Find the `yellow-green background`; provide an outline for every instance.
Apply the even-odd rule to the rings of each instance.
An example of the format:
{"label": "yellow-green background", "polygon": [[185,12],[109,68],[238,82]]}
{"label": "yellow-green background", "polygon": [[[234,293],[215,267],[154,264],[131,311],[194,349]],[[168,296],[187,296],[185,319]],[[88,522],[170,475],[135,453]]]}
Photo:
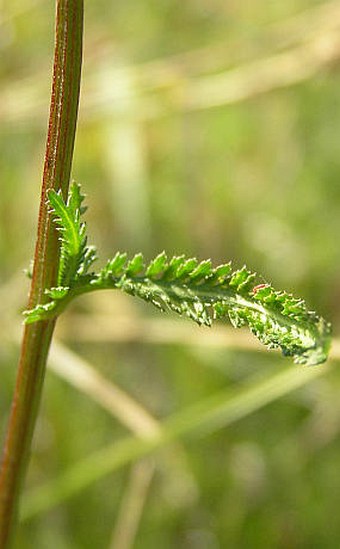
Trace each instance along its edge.
{"label": "yellow-green background", "polygon": [[[218,263],[232,259],[236,267],[246,264],[276,286],[294,293],[332,322],[336,339],[340,322],[339,249],[340,219],[340,39],[340,2],[289,1],[169,0],[85,1],[85,46],[83,84],[73,174],[87,195],[90,242],[96,243],[102,262],[117,250],[142,251],[148,259],[164,249],[170,254],[181,252]],[[184,437],[141,463],[124,466],[27,521],[19,529],[17,547],[146,549],[291,548],[336,548],[340,546],[339,506],[340,502],[340,405],[335,343],[330,369],[296,391],[292,391],[227,426],[222,423],[211,433]],[[207,330],[195,328],[123,296],[108,293],[86,297],[73,305],[59,324],[58,340],[98,370],[110,382],[118,385],[160,421],[225,389],[231,398],[256,383],[261,396],[261,384],[281,371],[302,369],[281,356],[250,347],[247,333],[235,342],[228,327],[209,344]],[[22,309],[25,305],[29,282],[22,273],[33,253],[48,110],[54,35],[54,3],[30,0],[0,1],[0,271],[3,343],[0,349],[0,395],[1,429],[4,433],[14,383]],[[83,392],[48,371],[26,490],[53,480],[96,451],[126,437],[130,429]],[[118,526],[132,538],[129,546],[118,541]],[[131,505],[123,513],[122,508],[132,485]],[[136,474],[145,490],[139,494]],[[138,523],[134,534],[131,517]]]}

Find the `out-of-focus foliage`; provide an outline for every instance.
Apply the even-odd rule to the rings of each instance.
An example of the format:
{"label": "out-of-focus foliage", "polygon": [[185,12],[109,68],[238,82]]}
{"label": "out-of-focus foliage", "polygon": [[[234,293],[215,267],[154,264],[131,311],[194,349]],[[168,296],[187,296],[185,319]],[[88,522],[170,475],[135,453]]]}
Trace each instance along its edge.
{"label": "out-of-focus foliage", "polygon": [[[133,254],[142,249],[148,259],[165,249],[171,255],[182,253],[200,258],[211,257],[215,265],[230,257],[236,264],[245,263],[278,286],[298,294],[333,322],[335,335],[340,331],[339,289],[340,171],[339,31],[340,21],[338,2],[294,1],[290,2],[199,0],[178,1],[101,1],[87,3],[83,87],[73,175],[92,199],[87,223],[102,257],[112,257],[119,248]],[[339,505],[339,377],[335,369],[309,386],[215,434],[182,443],[182,458],[173,464],[165,450],[155,458],[156,471],[143,501],[143,510],[134,545],[138,549],[182,547],[186,549],[237,547],[338,547],[340,528],[335,511]],[[26,280],[16,274],[29,264],[33,251],[48,110],[54,25],[54,3],[35,0],[6,0],[0,4],[0,160],[1,182],[0,221],[0,270],[4,342],[0,352],[1,370],[0,407],[3,429],[11,397],[18,351],[6,333],[21,322],[17,313],[25,307]],[[74,349],[146,407],[155,417],[163,418],[228,386],[231,392],[283,365],[278,356],[172,342],[168,345],[139,341],[132,343],[86,341],[81,325],[71,341],[74,323],[81,314],[94,323],[99,315],[112,325],[134,315],[157,318],[157,313],[110,294],[102,298],[83,298],[65,315],[63,332]],[[126,429],[90,399],[52,375],[48,375],[28,484],[37,485],[59,474],[84,456],[125,435]],[[130,470],[125,468],[82,492],[58,508],[21,525],[18,547],[107,548],[130,480]]]}

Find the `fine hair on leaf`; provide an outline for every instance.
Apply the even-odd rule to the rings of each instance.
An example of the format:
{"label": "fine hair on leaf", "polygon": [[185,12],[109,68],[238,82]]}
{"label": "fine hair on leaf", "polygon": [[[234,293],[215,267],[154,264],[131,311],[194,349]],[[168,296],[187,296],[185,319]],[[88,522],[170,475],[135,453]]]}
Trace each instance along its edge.
{"label": "fine hair on leaf", "polygon": [[292,357],[296,363],[312,365],[322,363],[327,359],[330,343],[330,324],[307,307],[304,301],[284,291],[277,291],[245,266],[234,270],[230,262],[214,267],[209,259],[201,261],[181,255],[168,258],[164,251],[147,263],[140,252],[130,259],[125,252],[117,252],[99,272],[88,272],[96,258],[95,248],[87,244],[86,226],[81,217],[86,208],[82,205],[84,197],[78,184],[73,182],[66,203],[58,192],[49,191],[49,202],[51,214],[60,232],[61,249],[57,287],[46,290],[49,301],[25,312],[26,324],[58,316],[72,299],[82,294],[103,289],[116,289],[140,298],[163,311],[170,311],[189,318],[198,324],[210,327],[214,321],[228,319],[235,328],[246,326],[269,349],[281,348],[283,355]]}

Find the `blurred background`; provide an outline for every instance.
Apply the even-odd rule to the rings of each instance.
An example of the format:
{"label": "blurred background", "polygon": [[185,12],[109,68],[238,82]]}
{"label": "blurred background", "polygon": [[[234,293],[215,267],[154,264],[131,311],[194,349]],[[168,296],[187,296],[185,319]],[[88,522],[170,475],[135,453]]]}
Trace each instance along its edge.
{"label": "blurred background", "polygon": [[[50,362],[25,495],[17,547],[142,549],[307,548],[339,548],[340,526],[337,513],[340,503],[340,376],[336,369],[339,346],[336,338],[340,322],[339,250],[340,218],[340,2],[259,0],[111,1],[86,2],[84,69],[73,178],[83,186],[89,208],[86,217],[91,241],[98,249],[101,264],[118,250],[142,251],[149,260],[161,250],[212,259],[215,264],[231,260],[240,268],[244,263],[274,285],[305,298],[310,307],[332,322],[335,337],[330,364],[310,369],[296,366],[276,353],[264,351],[248,333],[221,324],[209,330],[159,312],[126,296],[104,292],[79,299],[60,320]],[[54,37],[54,3],[37,0],[0,0],[0,192],[0,284],[2,323],[0,408],[3,435],[12,396],[21,329],[20,313],[25,306],[29,283],[23,273],[33,254],[48,112]]]}

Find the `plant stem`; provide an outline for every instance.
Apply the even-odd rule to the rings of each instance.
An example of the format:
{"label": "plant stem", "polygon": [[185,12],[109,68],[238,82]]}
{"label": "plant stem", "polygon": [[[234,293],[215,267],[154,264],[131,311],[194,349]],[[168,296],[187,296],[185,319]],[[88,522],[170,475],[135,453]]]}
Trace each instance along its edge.
{"label": "plant stem", "polygon": [[[59,255],[58,235],[51,221],[47,204],[47,193],[49,189],[61,190],[63,197],[67,196],[73,153],[78,109],[82,54],[83,10],[83,0],[57,0],[56,33],[53,79],[47,140],[43,176],[32,282],[29,300],[29,308],[45,301],[44,290],[56,284]],[[21,349],[17,378],[3,454],[0,475],[0,545],[2,549],[8,547],[11,541],[16,520],[19,496],[29,459],[31,442],[40,401],[47,357],[55,323],[53,319],[25,326]]]}

